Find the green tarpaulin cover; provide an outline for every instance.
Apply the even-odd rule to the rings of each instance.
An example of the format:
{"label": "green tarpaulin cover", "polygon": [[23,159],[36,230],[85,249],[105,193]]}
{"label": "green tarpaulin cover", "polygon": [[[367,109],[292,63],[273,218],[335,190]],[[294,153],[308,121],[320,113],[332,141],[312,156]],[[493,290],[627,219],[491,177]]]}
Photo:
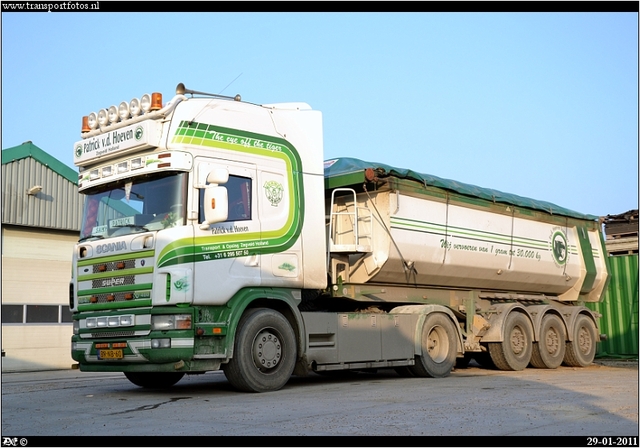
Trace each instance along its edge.
{"label": "green tarpaulin cover", "polygon": [[366,168],[381,169],[390,176],[417,181],[427,186],[432,186],[455,192],[463,195],[475,197],[498,203],[502,203],[546,212],[555,215],[561,215],[590,221],[597,220],[597,216],[589,215],[576,212],[545,201],[536,200],[487,188],[480,187],[427,174],[420,173],[407,169],[398,168],[381,163],[369,162],[354,158],[337,158],[324,161],[324,173],[325,179],[333,179],[331,185],[335,187],[340,186],[341,177],[345,182],[343,186],[354,184],[352,175],[363,172]]}

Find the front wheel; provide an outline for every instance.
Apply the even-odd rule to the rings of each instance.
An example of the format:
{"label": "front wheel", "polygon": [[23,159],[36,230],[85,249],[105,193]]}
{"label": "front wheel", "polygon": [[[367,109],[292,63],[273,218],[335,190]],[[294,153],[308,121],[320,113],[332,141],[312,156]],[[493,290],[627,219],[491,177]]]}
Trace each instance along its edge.
{"label": "front wheel", "polygon": [[290,324],[282,314],[274,310],[262,308],[248,310],[240,320],[234,346],[233,358],[222,367],[226,377],[233,386],[241,391],[254,392],[262,392],[278,390],[287,383],[294,370],[296,358],[296,338]]}
{"label": "front wheel", "polygon": [[123,372],[128,380],[135,385],[145,388],[154,389],[162,389],[170,387],[177,383],[184,376],[184,372]]}
{"label": "front wheel", "polygon": [[457,345],[457,334],[455,326],[449,317],[440,313],[433,313],[426,316],[422,334],[421,355],[415,357],[415,365],[407,367],[415,376],[439,378],[448,376],[453,368],[456,361]]}

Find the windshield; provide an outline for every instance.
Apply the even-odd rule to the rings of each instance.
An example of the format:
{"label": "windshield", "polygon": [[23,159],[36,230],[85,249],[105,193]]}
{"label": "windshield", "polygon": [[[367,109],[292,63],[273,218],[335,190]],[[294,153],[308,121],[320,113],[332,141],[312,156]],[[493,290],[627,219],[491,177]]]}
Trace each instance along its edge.
{"label": "windshield", "polygon": [[104,238],[113,236],[152,230],[158,230],[185,224],[184,216],[186,195],[186,173],[164,172],[140,177],[125,179],[85,192],[86,197],[81,230],[81,239],[86,239],[91,237]]}

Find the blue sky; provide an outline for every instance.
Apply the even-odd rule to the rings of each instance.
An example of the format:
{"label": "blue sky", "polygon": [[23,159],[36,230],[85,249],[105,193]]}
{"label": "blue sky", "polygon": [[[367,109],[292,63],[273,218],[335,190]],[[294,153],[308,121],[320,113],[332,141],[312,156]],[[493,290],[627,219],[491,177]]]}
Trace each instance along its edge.
{"label": "blue sky", "polygon": [[73,168],[73,143],[80,140],[81,116],[157,90],[169,101],[180,81],[193,90],[242,96],[243,100],[260,104],[302,101],[323,112],[325,159],[346,156],[386,164],[545,201],[592,215],[619,214],[638,207],[638,13],[391,13],[2,13],[2,149],[13,147],[28,140]]}

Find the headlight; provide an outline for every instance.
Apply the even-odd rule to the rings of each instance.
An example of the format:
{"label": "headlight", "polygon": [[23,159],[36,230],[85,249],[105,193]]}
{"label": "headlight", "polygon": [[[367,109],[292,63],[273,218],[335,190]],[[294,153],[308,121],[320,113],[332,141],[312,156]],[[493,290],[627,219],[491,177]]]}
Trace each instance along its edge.
{"label": "headlight", "polygon": [[86,328],[107,327],[126,327],[134,325],[134,315],[121,315],[122,316],[95,317],[87,318],[85,322]]}
{"label": "headlight", "polygon": [[130,110],[129,103],[128,103],[124,101],[122,102],[121,102],[118,108],[118,114],[121,120],[125,120],[129,118],[130,112]]}
{"label": "headlight", "polygon": [[78,320],[74,320],[73,323],[73,333],[74,335],[78,335],[79,333],[79,322]]}
{"label": "headlight", "polygon": [[109,107],[108,112],[108,119],[109,123],[113,124],[119,121],[119,115],[118,108],[114,105],[113,105]]}
{"label": "headlight", "polygon": [[151,330],[178,330],[191,329],[191,315],[185,314],[179,315],[153,315],[151,318]]}
{"label": "headlight", "polygon": [[97,113],[93,112],[89,114],[88,119],[88,124],[91,129],[96,129],[96,128],[98,125],[98,118]]}
{"label": "headlight", "polygon": [[151,342],[151,347],[152,349],[161,348],[171,348],[171,339],[169,338],[163,338],[161,339],[152,339]]}
{"label": "headlight", "polygon": [[141,110],[140,104],[140,100],[136,98],[134,98],[130,101],[129,106],[129,111],[132,117],[134,117],[140,114]]}
{"label": "headlight", "polygon": [[97,117],[98,123],[102,128],[108,124],[108,113],[106,109],[101,109],[98,113]]}
{"label": "headlight", "polygon": [[149,94],[145,94],[141,97],[140,102],[140,106],[142,110],[143,113],[146,113],[150,111],[152,102],[151,99],[151,95]]}

